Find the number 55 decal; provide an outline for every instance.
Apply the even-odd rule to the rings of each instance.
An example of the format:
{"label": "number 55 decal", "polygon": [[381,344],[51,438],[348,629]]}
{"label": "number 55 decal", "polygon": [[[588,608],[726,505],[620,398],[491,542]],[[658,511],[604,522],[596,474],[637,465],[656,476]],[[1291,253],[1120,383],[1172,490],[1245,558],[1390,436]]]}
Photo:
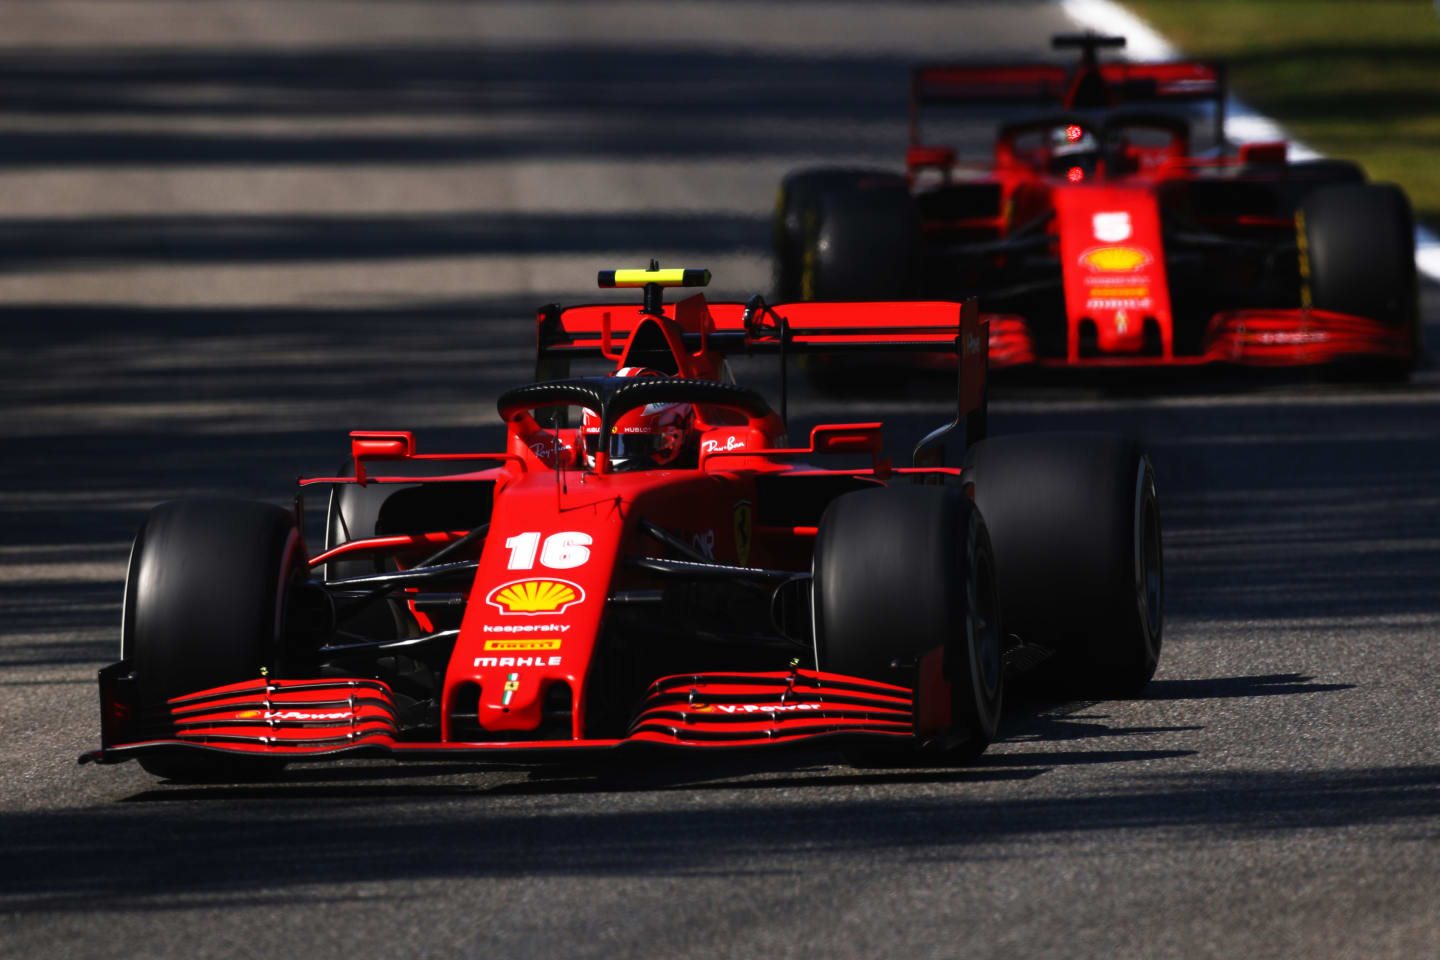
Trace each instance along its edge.
{"label": "number 55 decal", "polygon": [[553,569],[570,569],[584,565],[590,557],[589,545],[594,541],[589,534],[578,531],[556,532],[545,538],[541,548],[541,532],[525,532],[508,538],[504,544],[511,553],[506,567],[511,570],[528,570],[534,568],[538,551],[540,565]]}

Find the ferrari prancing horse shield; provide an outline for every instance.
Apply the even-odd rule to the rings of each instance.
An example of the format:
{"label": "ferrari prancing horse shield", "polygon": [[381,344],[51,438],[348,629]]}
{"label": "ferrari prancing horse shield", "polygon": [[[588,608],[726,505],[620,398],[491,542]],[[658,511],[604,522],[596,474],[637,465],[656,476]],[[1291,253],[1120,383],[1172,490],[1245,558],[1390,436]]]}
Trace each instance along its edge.
{"label": "ferrari prancing horse shield", "polygon": [[733,530],[736,549],[737,561],[740,566],[748,566],[753,534],[753,514],[751,502],[746,499],[735,503],[733,517]]}

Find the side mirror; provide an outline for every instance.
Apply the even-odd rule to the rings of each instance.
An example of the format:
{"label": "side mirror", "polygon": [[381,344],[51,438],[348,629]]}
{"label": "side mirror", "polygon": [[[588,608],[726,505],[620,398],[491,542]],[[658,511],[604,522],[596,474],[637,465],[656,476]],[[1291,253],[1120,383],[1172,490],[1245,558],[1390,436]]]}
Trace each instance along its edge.
{"label": "side mirror", "polygon": [[408,431],[352,431],[350,435],[351,441],[351,456],[357,463],[362,460],[401,460],[411,458],[415,452],[414,435]]}
{"label": "side mirror", "polygon": [[910,147],[907,151],[906,160],[907,168],[912,171],[924,168],[937,168],[948,174],[949,169],[956,163],[956,152],[953,148],[944,146],[916,146]]}
{"label": "side mirror", "polygon": [[878,423],[818,425],[811,432],[811,450],[817,454],[865,454],[878,455],[883,449],[882,425]]}
{"label": "side mirror", "polygon": [[1242,144],[1239,149],[1239,158],[1242,164],[1282,164],[1287,161],[1288,145],[1287,141],[1269,141]]}
{"label": "side mirror", "polygon": [[373,460],[405,460],[414,456],[415,448],[413,433],[406,431],[352,431],[350,435],[352,460],[354,465],[354,480],[363,485],[366,481],[365,461]]}

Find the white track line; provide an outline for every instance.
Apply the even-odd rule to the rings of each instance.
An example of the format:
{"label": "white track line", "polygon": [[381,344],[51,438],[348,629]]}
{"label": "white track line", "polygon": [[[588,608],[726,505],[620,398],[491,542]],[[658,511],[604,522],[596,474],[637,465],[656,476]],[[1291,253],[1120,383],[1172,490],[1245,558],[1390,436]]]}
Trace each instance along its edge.
{"label": "white track line", "polygon": [[[1061,12],[1082,27],[1101,33],[1126,36],[1126,55],[1141,60],[1178,60],[1183,54],[1140,18],[1113,0],[1060,0]],[[1227,139],[1236,142],[1288,139],[1292,158],[1307,159],[1321,156],[1313,148],[1288,136],[1277,122],[1256,112],[1241,100],[1232,96],[1227,99],[1225,132]],[[1416,261],[1419,271],[1433,281],[1440,282],[1440,236],[1421,226],[1416,227]]]}

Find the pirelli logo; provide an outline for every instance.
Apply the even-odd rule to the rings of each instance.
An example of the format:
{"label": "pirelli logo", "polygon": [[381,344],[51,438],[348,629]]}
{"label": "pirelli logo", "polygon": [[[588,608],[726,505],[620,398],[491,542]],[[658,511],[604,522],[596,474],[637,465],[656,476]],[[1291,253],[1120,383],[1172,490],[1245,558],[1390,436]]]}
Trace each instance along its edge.
{"label": "pirelli logo", "polygon": [[533,639],[487,639],[484,644],[484,651],[548,651],[559,650],[563,644],[561,638],[535,638]]}

